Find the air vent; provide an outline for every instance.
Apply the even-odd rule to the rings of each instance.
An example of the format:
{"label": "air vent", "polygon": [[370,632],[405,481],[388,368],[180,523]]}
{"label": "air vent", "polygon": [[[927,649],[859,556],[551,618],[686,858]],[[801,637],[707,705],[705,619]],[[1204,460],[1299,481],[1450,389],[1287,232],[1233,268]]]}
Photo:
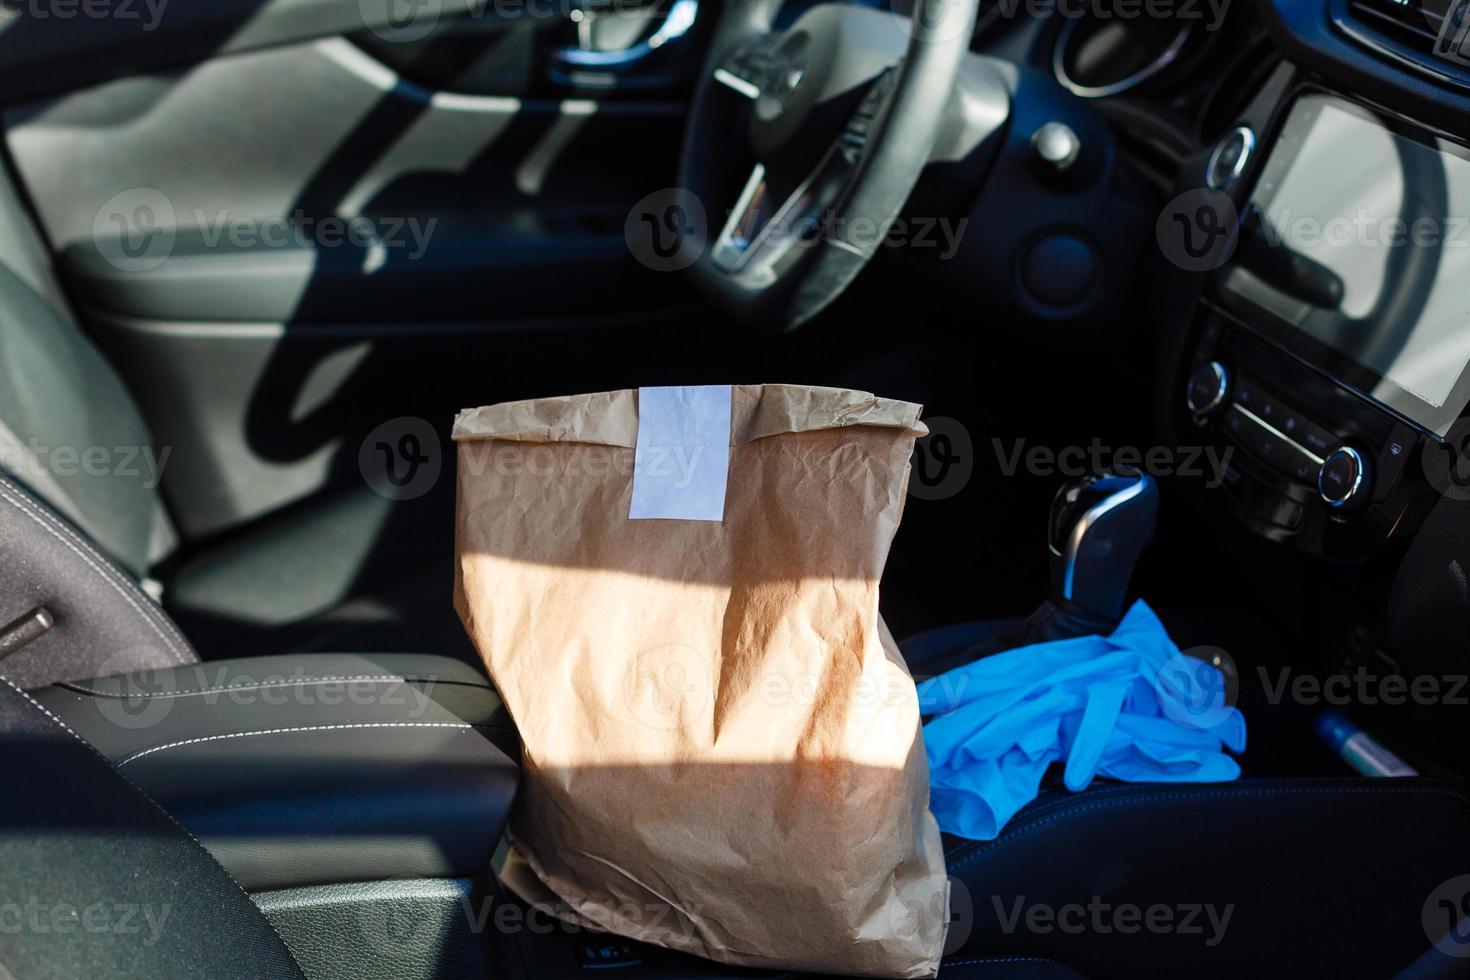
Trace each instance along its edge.
{"label": "air vent", "polygon": [[1394,58],[1441,78],[1470,86],[1470,41],[1466,35],[1470,27],[1470,0],[1346,0],[1346,17],[1338,17],[1339,26],[1358,41]]}
{"label": "air vent", "polygon": [[1375,29],[1387,38],[1397,41],[1425,54],[1433,54],[1444,17],[1445,0],[1431,0],[1427,5],[1417,0],[1401,3],[1396,0],[1351,0],[1349,6],[1353,15],[1366,26]]}

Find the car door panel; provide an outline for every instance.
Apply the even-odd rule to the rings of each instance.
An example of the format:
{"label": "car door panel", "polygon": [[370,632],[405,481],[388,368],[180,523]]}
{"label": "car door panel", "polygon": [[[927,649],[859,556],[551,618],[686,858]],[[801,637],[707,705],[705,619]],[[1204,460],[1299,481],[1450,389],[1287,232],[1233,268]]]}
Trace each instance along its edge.
{"label": "car door panel", "polygon": [[[601,105],[589,99],[538,100],[431,93],[408,85],[343,38],[216,60],[187,73],[131,78],[7,114],[10,149],[76,295],[90,306],[129,315],[170,319],[281,322],[563,316],[621,312],[667,292],[642,277],[650,296],[636,294],[640,268],[626,248],[623,222],[633,202],[672,181],[670,148],[676,146],[683,119],[677,103],[644,102]],[[119,236],[141,237],[145,220],[163,230],[156,261],[116,254]],[[360,242],[346,241],[357,218],[364,222]],[[570,275],[580,282],[576,291],[554,289]]]}
{"label": "car door panel", "polygon": [[[156,441],[175,450],[162,487],[185,539],[210,537],[318,492],[357,481],[356,449],[363,435],[384,419],[432,410],[444,429],[455,407],[500,398],[484,365],[510,350],[531,351],[507,335],[560,336],[659,328],[690,313],[693,302],[678,278],[643,267],[628,250],[623,224],[636,200],[672,183],[686,92],[664,62],[644,75],[611,76],[583,91],[547,69],[568,35],[535,24],[528,55],[490,60],[516,70],[452,72],[407,41],[392,66],[378,56],[396,42],[327,37],[210,58],[190,67],[128,76],[4,110],[5,137],[11,159],[80,314],[140,400]],[[520,390],[560,390],[574,344],[538,375],[526,359],[510,379]],[[482,16],[447,33],[459,45],[518,33],[487,30]],[[400,390],[405,376],[434,386],[432,399]],[[474,92],[435,89],[463,77]]]}
{"label": "car door panel", "polygon": [[209,58],[364,30],[404,35],[402,25],[408,12],[413,33],[429,25],[429,19],[448,21],[484,8],[483,0],[431,0],[423,4],[393,0],[110,0],[99,5],[103,17],[88,14],[98,4],[67,6],[17,4],[0,11],[0,103],[14,104],[71,91],[125,74],[196,63]]}

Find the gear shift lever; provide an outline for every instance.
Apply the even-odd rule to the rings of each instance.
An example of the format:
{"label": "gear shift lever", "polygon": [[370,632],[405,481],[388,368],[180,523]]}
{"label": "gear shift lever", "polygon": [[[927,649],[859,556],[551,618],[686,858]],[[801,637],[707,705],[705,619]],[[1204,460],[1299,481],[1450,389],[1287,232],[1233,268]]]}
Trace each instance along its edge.
{"label": "gear shift lever", "polygon": [[1050,518],[1051,600],[1059,604],[1069,603],[1097,619],[1116,624],[1122,617],[1129,584],[1141,554],[1151,539],[1156,524],[1159,494],[1156,482],[1145,473],[1088,476],[1063,486],[1054,499]]}
{"label": "gear shift lever", "polygon": [[1138,560],[1155,530],[1159,492],[1156,482],[1144,473],[1089,476],[1068,483],[1055,495],[1049,525],[1052,595],[1023,621],[959,653],[955,665],[1022,646],[1112,631],[1122,618],[1128,587]]}

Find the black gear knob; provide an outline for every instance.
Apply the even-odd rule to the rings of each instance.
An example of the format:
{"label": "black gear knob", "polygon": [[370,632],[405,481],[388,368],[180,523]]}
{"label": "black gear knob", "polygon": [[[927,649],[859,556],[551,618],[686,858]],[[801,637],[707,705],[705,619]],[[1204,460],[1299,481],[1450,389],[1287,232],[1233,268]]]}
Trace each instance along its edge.
{"label": "black gear knob", "polygon": [[1139,558],[1152,537],[1156,525],[1159,493],[1154,478],[1140,472],[1083,477],[1062,487],[1054,498],[1049,526],[1051,565],[1051,597],[1054,602],[1070,603],[1101,619],[1115,623],[1122,618],[1128,589]]}

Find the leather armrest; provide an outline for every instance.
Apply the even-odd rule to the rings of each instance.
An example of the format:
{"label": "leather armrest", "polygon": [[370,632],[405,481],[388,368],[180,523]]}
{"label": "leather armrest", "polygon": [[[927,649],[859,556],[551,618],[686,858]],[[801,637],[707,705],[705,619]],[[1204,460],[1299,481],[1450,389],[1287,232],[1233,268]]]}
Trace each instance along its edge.
{"label": "leather armrest", "polygon": [[62,684],[34,692],[36,698],[97,748],[125,775],[172,813],[249,890],[395,878],[468,876],[484,873],[500,838],[518,782],[518,740],[504,706],[483,675],[463,662],[429,655],[307,654],[222,661]]}

